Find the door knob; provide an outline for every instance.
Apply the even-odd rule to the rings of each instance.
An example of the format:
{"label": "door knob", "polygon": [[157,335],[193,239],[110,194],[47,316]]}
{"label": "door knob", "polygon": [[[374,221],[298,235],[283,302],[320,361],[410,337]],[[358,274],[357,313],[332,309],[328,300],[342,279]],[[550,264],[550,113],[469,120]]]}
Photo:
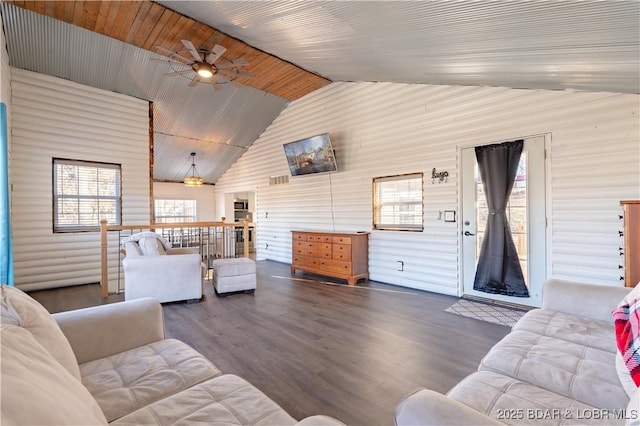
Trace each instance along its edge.
{"label": "door knob", "polygon": [[470,231],[465,231],[464,234],[464,236],[474,236],[475,234],[468,232]]}

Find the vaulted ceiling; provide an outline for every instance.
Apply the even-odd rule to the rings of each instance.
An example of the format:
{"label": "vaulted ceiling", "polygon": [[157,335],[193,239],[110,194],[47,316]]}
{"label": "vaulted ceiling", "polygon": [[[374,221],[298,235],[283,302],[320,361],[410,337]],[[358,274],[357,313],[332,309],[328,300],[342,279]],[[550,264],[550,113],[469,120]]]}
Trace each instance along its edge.
{"label": "vaulted ceiling", "polygon": [[[13,1],[2,2],[1,10],[11,65],[140,98],[154,102],[154,179],[179,182],[188,171],[190,151],[198,151],[198,169],[207,182],[214,183],[290,102],[335,81],[371,81],[455,85],[483,85],[536,89],[601,91],[640,93],[640,2],[633,0],[609,1],[535,1],[453,2],[431,1]],[[218,92],[209,85],[188,86],[190,81],[180,76],[167,77],[167,65],[150,60],[166,58],[162,49],[183,50],[181,39],[191,40],[196,47],[209,50],[217,43],[228,49],[223,58],[231,61],[243,57],[250,63],[245,69],[255,76],[250,79],[239,78],[240,87],[228,83]]]}

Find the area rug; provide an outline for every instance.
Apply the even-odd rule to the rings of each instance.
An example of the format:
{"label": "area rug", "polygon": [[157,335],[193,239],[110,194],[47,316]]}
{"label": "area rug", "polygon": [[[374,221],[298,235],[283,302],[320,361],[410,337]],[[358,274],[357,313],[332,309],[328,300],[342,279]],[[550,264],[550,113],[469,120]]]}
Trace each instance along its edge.
{"label": "area rug", "polygon": [[463,299],[461,299],[445,310],[447,312],[484,321],[511,327],[527,312],[526,308],[521,309],[490,303],[479,302]]}

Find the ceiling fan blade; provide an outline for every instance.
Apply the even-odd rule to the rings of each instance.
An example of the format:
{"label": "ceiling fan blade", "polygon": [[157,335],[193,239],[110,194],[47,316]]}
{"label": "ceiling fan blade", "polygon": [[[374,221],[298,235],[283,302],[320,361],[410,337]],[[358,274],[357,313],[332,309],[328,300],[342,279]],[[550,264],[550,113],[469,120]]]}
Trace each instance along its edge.
{"label": "ceiling fan blade", "polygon": [[188,74],[193,72],[193,70],[191,69],[186,69],[184,70],[178,71],[162,74],[165,76],[172,76]]}
{"label": "ceiling fan blade", "polygon": [[212,64],[213,64],[225,53],[227,49],[224,47],[220,45],[215,45],[211,53],[208,54],[206,58],[207,63]]}
{"label": "ceiling fan blade", "polygon": [[150,60],[154,62],[168,64],[172,66],[173,67],[177,67],[181,66],[184,67],[188,67],[188,69],[192,69],[190,64],[179,62],[177,62],[166,59],[150,58]]}
{"label": "ceiling fan blade", "polygon": [[192,55],[196,62],[202,62],[202,59],[199,53],[192,43],[188,40],[180,40],[183,44]]}
{"label": "ceiling fan blade", "polygon": [[254,75],[248,72],[244,71],[238,71],[238,76],[242,78],[249,79],[253,78]]}
{"label": "ceiling fan blade", "polygon": [[249,65],[249,62],[244,58],[239,58],[238,59],[231,61],[235,67],[240,67]]}
{"label": "ceiling fan blade", "polygon": [[218,73],[222,75],[227,76],[234,78],[243,78],[250,79],[254,76],[253,75],[247,72],[235,69],[220,69],[219,68]]}
{"label": "ceiling fan blade", "polygon": [[215,81],[218,83],[224,84],[225,83],[229,83],[231,80],[221,74],[216,74],[215,77]]}
{"label": "ceiling fan blade", "polygon": [[161,46],[156,46],[156,50],[157,49],[165,53],[169,58],[173,59],[177,59],[189,65],[192,61],[178,54],[178,53],[168,49]]}
{"label": "ceiling fan blade", "polygon": [[217,69],[222,69],[231,68],[234,66],[233,63],[227,60],[225,60],[215,65]]}
{"label": "ceiling fan blade", "polygon": [[217,92],[218,91],[222,89],[222,85],[217,83],[214,79],[213,81],[212,79],[211,84]]}
{"label": "ceiling fan blade", "polygon": [[249,65],[249,62],[243,58],[239,58],[239,59],[232,61],[227,60],[223,61],[216,65],[216,68],[221,69],[237,68],[238,67]]}
{"label": "ceiling fan blade", "polygon": [[200,82],[198,78],[198,77],[197,73],[192,80],[188,85],[190,87],[194,87]]}

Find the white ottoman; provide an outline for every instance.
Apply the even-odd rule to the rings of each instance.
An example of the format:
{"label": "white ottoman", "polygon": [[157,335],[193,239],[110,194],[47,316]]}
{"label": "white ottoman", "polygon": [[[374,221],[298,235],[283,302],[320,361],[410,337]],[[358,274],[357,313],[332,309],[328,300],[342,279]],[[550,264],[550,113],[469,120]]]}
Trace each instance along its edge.
{"label": "white ottoman", "polygon": [[243,291],[247,293],[254,293],[256,286],[256,264],[254,260],[243,257],[241,258],[231,258],[217,259],[212,262],[214,277],[213,283],[216,294],[220,294]]}

